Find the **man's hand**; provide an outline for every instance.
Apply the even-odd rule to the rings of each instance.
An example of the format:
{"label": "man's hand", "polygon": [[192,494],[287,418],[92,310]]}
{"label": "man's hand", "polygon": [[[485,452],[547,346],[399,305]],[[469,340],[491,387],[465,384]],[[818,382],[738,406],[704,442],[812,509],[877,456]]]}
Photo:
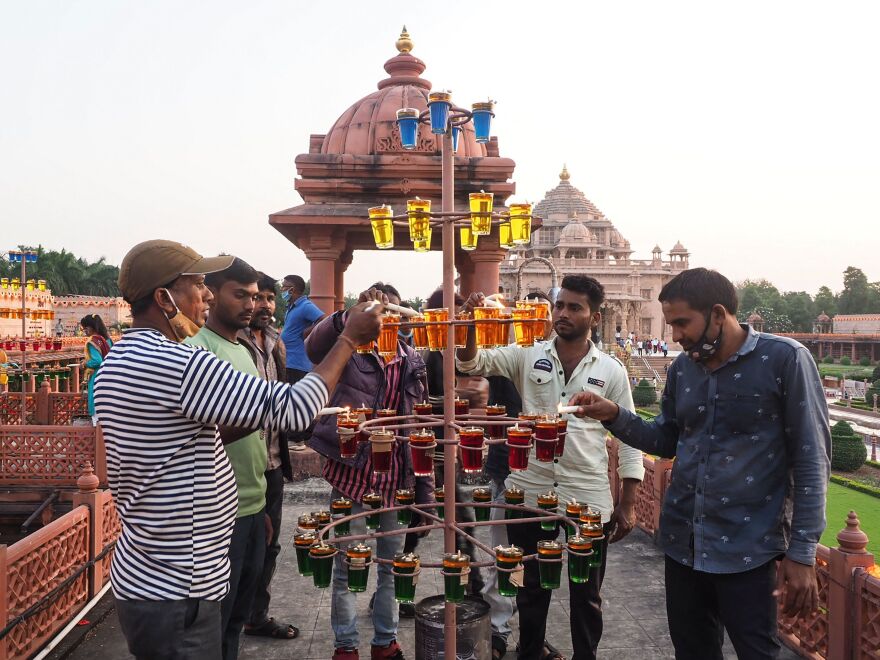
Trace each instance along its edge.
{"label": "man's hand", "polygon": [[609,533],[609,543],[614,543],[624,538],[633,530],[636,521],[635,508],[634,504],[619,503],[615,508],[610,518],[611,527]]}
{"label": "man's hand", "polygon": [[818,585],[814,566],[798,563],[786,557],[782,560],[780,568],[779,586],[785,588],[785,595],[783,605],[783,611],[786,616],[804,618],[818,610]]}
{"label": "man's hand", "polygon": [[[375,304],[368,312],[366,308],[375,303],[369,302],[361,302],[348,310],[345,325],[342,334],[348,337],[357,345],[365,344],[377,338],[381,327],[381,315],[384,309],[383,303]],[[387,302],[387,296],[384,301]]]}
{"label": "man's hand", "polygon": [[485,306],[485,295],[481,292],[475,292],[470,294],[470,295],[460,309],[461,312],[469,313],[473,313],[473,309],[476,307],[480,307]]}
{"label": "man's hand", "polygon": [[380,290],[375,288],[371,288],[365,291],[364,291],[359,294],[358,303],[369,302],[376,300],[382,302],[383,304],[388,302],[388,297]]}
{"label": "man's hand", "polygon": [[615,421],[619,413],[619,405],[592,392],[581,392],[573,395],[569,401],[568,405],[575,406],[579,406],[578,412],[573,413],[578,417],[588,417],[603,422]]}

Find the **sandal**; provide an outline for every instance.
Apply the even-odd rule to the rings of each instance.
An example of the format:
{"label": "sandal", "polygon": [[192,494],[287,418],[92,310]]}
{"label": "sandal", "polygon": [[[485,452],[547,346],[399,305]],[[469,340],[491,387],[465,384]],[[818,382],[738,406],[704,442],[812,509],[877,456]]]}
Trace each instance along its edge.
{"label": "sandal", "polygon": [[566,658],[553,646],[545,640],[544,643],[544,653],[541,660],[566,660]]}
{"label": "sandal", "polygon": [[492,660],[503,660],[507,652],[507,645],[503,638],[493,635],[491,639],[492,655]]}
{"label": "sandal", "polygon": [[277,622],[274,618],[270,617],[264,623],[257,626],[245,626],[244,631],[245,635],[269,637],[276,639],[284,639],[289,640],[297,638],[300,632],[298,628],[292,625],[285,626]]}

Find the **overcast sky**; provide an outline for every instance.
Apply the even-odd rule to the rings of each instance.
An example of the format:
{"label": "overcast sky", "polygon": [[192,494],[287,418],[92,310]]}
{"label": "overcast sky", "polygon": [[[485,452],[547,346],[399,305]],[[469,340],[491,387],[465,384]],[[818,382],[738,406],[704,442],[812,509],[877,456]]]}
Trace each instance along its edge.
{"label": "overcast sky", "polygon": [[[0,1],[0,249],[36,243],[117,264],[133,243],[159,237],[181,240],[205,254],[232,252],[277,277],[296,271],[308,277],[306,256],[267,224],[268,214],[302,203],[293,187],[296,154],[308,152],[308,134],[326,132],[350,104],[375,90],[404,22],[435,88],[450,88],[461,106],[488,96],[498,101],[495,129],[502,154],[516,160],[517,195],[537,202],[555,184],[564,161],[573,181],[616,225],[642,259],[657,242],[666,251],[679,239],[692,253],[692,264],[716,268],[736,280],[765,277],[784,290],[841,289],[844,268],[860,266],[872,281],[880,280],[878,192],[880,188],[880,87],[878,83],[880,2],[747,2],[449,2],[441,12],[430,2],[136,1]],[[440,281],[439,254],[357,252],[345,282],[351,292],[380,278],[396,282],[404,297],[425,296]]]}

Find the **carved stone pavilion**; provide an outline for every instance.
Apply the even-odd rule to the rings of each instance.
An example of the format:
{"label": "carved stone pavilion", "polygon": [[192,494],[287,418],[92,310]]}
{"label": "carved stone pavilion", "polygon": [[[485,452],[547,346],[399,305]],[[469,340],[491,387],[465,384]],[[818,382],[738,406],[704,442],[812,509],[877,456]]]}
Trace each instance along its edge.
{"label": "carved stone pavilion", "polygon": [[[689,251],[678,241],[669,252],[669,259],[664,259],[660,246],[655,246],[650,260],[633,259],[630,243],[607,217],[577,188],[571,184],[569,171],[564,166],[557,184],[534,208],[534,214],[542,219],[542,227],[533,232],[531,244],[512,249],[500,266],[501,289],[510,298],[536,291],[548,292],[551,284],[551,274],[546,264],[536,261],[524,263],[528,258],[538,257],[548,260],[556,269],[560,283],[565,274],[586,274],[594,277],[604,285],[606,294],[600,335],[604,341],[613,340],[616,330],[625,336],[631,331],[641,338],[665,339],[672,345],[671,333],[665,323],[657,297],[662,287],[677,274],[689,267]],[[523,290],[517,291],[519,280]]]}
{"label": "carved stone pavilion", "polygon": [[[425,63],[411,54],[413,44],[405,28],[396,43],[398,54],[384,64],[388,77],[378,82],[378,90],[360,99],[342,113],[326,134],[311,134],[308,153],[297,155],[295,188],[305,203],[271,214],[268,222],[305,253],[310,262],[311,298],[325,313],[344,307],[344,272],[352,262],[354,250],[376,250],[368,217],[368,208],[384,203],[392,206],[397,214],[405,212],[407,198],[431,199],[433,209],[441,209],[441,136],[432,135],[428,126],[420,125],[417,149],[404,151],[396,121],[396,111],[404,106],[426,111],[431,82],[421,77],[426,68]],[[465,125],[455,158],[455,210],[467,211],[469,193],[483,190],[494,193],[496,210],[502,207],[516,189],[512,180],[515,161],[500,156],[496,137],[486,144],[477,143],[472,125]],[[455,264],[460,278],[460,289],[465,296],[473,290],[498,291],[498,266],[507,253],[499,247],[496,229],[492,235],[480,237],[478,249],[469,253],[462,251],[456,238]],[[412,249],[406,227],[395,230],[395,249]],[[432,250],[441,250],[441,237],[437,231],[432,238]]]}

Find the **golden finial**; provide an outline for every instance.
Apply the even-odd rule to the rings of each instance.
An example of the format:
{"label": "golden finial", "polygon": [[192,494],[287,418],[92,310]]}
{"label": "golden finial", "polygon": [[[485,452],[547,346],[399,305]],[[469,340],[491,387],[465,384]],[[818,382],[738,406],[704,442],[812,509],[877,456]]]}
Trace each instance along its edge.
{"label": "golden finial", "polygon": [[570,179],[570,175],[567,169],[567,165],[565,163],[564,165],[562,171],[559,176],[561,181],[567,181]]}
{"label": "golden finial", "polygon": [[399,38],[396,42],[396,46],[397,50],[401,53],[409,53],[412,49],[414,45],[407,30],[404,24]]}

